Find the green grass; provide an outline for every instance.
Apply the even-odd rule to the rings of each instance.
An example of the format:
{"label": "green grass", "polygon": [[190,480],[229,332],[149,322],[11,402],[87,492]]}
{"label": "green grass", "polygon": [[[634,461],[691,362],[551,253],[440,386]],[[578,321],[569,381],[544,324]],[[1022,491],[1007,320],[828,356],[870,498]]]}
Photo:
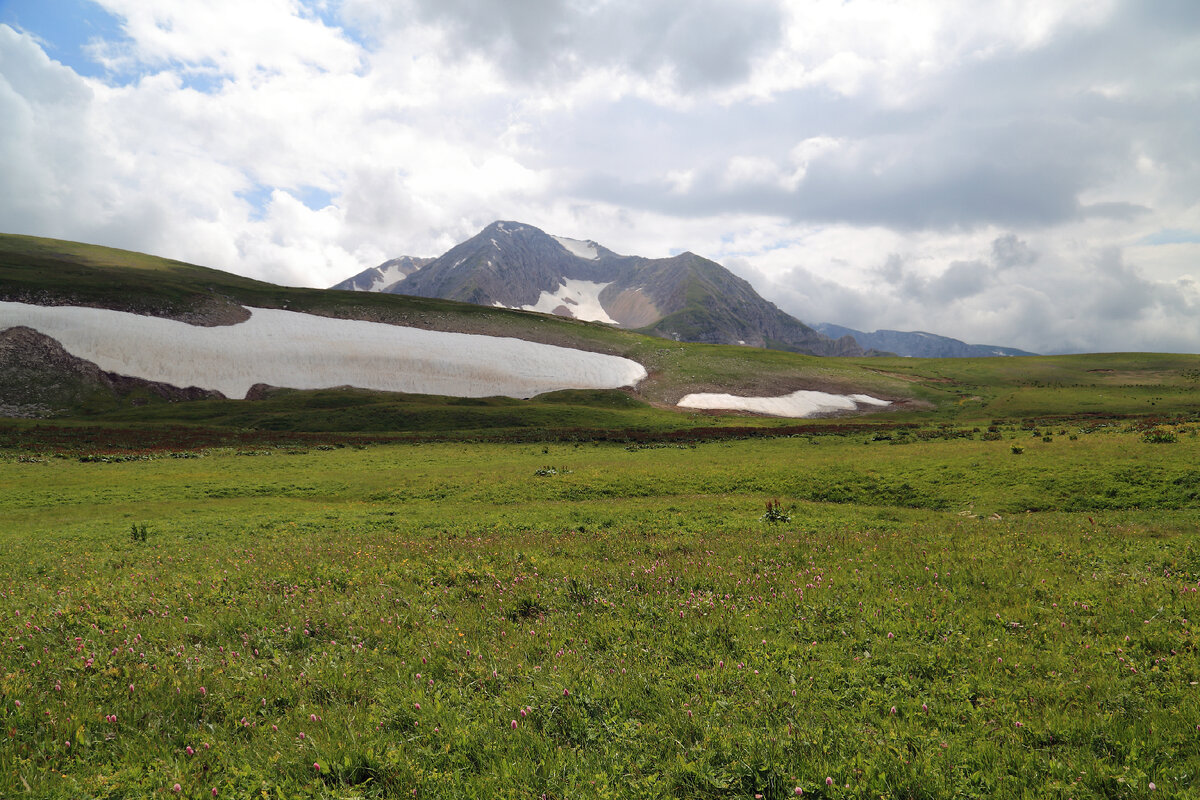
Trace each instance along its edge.
{"label": "green grass", "polygon": [[[12,450],[0,463],[0,623],[8,630],[0,659],[0,796],[103,797],[159,796],[220,797],[672,797],[833,797],[1152,797],[1188,797],[1200,793],[1199,593],[1200,440],[1194,423],[1171,425],[1175,443],[1147,444],[1139,427],[1123,421],[1059,429],[1004,423],[992,432],[931,425],[913,429],[675,445],[441,443],[367,447],[210,449],[191,457],[99,463]],[[792,519],[776,525],[759,521],[770,498],[779,498]],[[129,534],[145,524],[146,543]]]}

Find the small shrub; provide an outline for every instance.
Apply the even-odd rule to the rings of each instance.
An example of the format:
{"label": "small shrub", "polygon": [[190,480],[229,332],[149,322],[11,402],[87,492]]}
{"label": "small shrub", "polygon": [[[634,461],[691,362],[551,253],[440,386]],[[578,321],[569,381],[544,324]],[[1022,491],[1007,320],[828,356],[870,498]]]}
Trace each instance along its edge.
{"label": "small shrub", "polygon": [[1154,429],[1146,432],[1142,437],[1142,441],[1148,443],[1176,443],[1179,439],[1173,431],[1162,429]]}
{"label": "small shrub", "polygon": [[1048,435],[1042,437],[1042,441],[1048,443],[1053,441],[1053,440],[1052,436]]}
{"label": "small shrub", "polygon": [[760,518],[761,521],[772,524],[789,522],[791,518],[789,513],[783,509],[778,499],[773,499],[766,502],[766,511]]}
{"label": "small shrub", "polygon": [[148,527],[144,524],[141,525],[133,524],[131,526],[130,533],[131,541],[136,543],[140,542],[144,543],[147,539],[148,533]]}
{"label": "small shrub", "polygon": [[1024,448],[1020,446],[1014,445],[1011,448],[1012,454],[1021,454],[1024,452]]}

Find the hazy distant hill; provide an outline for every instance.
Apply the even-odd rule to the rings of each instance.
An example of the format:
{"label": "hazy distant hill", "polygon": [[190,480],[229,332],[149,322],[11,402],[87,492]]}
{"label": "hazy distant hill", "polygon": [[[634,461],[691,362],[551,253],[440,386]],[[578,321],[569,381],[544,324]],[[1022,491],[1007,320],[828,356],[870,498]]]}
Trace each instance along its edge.
{"label": "hazy distant hill", "polygon": [[1037,354],[1013,348],[990,345],[968,344],[956,339],[925,332],[905,332],[883,329],[867,333],[831,323],[819,323],[813,328],[831,337],[852,336],[862,347],[908,357],[947,358],[976,357],[1028,356]]}

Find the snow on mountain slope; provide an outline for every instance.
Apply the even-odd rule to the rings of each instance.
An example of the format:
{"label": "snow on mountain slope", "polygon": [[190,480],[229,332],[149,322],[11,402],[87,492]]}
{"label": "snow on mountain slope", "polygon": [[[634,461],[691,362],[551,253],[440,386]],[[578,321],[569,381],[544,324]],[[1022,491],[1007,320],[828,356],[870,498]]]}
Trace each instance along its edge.
{"label": "snow on mountain slope", "polygon": [[551,236],[556,241],[572,254],[585,259],[596,260],[600,257],[595,242],[572,239],[567,237]]}
{"label": "snow on mountain slope", "polygon": [[343,290],[381,292],[397,284],[432,260],[427,258],[416,258],[404,256],[387,261],[360,273],[329,288]]}
{"label": "snow on mountain slope", "polygon": [[373,291],[379,291],[406,278],[408,273],[403,270],[400,266],[396,265],[380,270],[380,275],[378,280],[370,290]]}
{"label": "snow on mountain slope", "polygon": [[281,310],[252,308],[250,320],[231,326],[199,327],[172,320],[96,308],[0,302],[0,330],[22,324],[57,340],[69,353],[97,364],[103,370],[183,387],[194,386],[220,391],[228,397],[243,398],[254,383],[301,389],[349,386],[388,391],[470,397],[503,395],[524,398],[549,391],[573,388],[613,388],[635,385],[648,375],[640,364],[623,358],[509,338],[432,331],[364,321],[336,319]]}
{"label": "snow on mountain slope", "polygon": [[563,282],[554,293],[543,291],[536,303],[522,306],[523,310],[547,313],[559,313],[559,309],[565,309],[572,317],[582,320],[618,324],[616,320],[610,317],[600,302],[599,295],[612,282],[604,283],[563,278]]}
{"label": "snow on mountain slope", "polygon": [[802,418],[824,413],[856,410],[859,404],[882,407],[890,405],[888,401],[878,399],[865,394],[839,395],[816,391],[801,390],[779,397],[743,397],[726,394],[704,393],[686,395],[676,404],[681,407],[711,410],[738,410],[775,416]]}

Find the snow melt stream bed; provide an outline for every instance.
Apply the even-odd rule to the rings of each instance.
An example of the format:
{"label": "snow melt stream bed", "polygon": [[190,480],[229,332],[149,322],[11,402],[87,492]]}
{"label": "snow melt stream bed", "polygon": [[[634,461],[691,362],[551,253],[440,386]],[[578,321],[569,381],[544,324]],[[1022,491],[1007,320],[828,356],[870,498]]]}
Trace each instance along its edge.
{"label": "snow melt stream bed", "polygon": [[337,319],[282,310],[251,308],[251,319],[233,326],[201,327],[166,319],[104,309],[69,306],[50,307],[0,301],[0,330],[22,324],[59,341],[68,352],[112,372],[183,387],[198,386],[241,399],[256,382],[303,390],[347,385],[374,390],[467,397],[506,396],[525,398],[545,392],[572,388],[601,389],[635,385],[648,374],[640,364],[629,359],[510,338],[426,330],[365,321]]}
{"label": "snow melt stream bed", "polygon": [[801,390],[779,397],[742,397],[726,394],[702,393],[686,395],[676,404],[681,407],[710,410],[738,410],[775,416],[800,418],[825,413],[857,410],[859,404],[882,407],[890,405],[889,401],[881,400],[864,394],[840,395],[817,391]]}

